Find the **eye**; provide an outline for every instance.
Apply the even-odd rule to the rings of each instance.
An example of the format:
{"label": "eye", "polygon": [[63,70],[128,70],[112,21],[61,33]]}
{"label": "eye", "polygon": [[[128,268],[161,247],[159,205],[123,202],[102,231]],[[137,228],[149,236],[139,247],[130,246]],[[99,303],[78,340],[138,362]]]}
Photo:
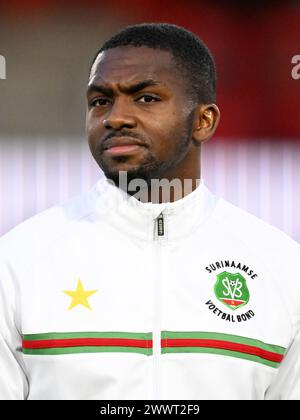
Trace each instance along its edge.
{"label": "eye", "polygon": [[146,94],[141,96],[138,99],[139,102],[145,103],[158,102],[160,99],[152,95]]}
{"label": "eye", "polygon": [[104,98],[97,98],[95,99],[90,102],[90,106],[93,107],[105,106],[106,105],[110,102],[108,99]]}

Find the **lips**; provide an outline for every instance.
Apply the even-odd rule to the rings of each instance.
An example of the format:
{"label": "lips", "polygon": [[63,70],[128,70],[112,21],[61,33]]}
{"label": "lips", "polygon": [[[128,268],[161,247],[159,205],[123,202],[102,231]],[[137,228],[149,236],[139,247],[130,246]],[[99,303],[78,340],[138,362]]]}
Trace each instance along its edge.
{"label": "lips", "polygon": [[104,151],[110,154],[118,154],[129,153],[135,151],[136,151],[142,147],[146,147],[145,144],[135,139],[128,137],[115,137],[113,138],[108,140],[103,144]]}

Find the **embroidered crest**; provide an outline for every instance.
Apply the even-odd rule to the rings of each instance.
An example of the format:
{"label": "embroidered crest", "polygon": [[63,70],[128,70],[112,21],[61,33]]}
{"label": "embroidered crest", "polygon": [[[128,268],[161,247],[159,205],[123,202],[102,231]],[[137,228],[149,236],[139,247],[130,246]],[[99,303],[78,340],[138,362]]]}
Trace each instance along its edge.
{"label": "embroidered crest", "polygon": [[249,290],[247,286],[245,278],[239,273],[233,274],[225,271],[217,275],[217,280],[214,287],[214,290],[216,298],[229,308],[235,310],[245,305],[249,302],[250,296]]}

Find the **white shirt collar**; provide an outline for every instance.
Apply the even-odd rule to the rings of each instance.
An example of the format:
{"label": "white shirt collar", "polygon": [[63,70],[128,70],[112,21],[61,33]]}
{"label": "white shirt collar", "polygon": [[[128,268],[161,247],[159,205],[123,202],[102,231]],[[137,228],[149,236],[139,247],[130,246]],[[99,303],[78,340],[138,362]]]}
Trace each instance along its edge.
{"label": "white shirt collar", "polygon": [[96,201],[96,210],[100,220],[105,219],[119,230],[131,236],[135,236],[145,240],[151,240],[155,239],[155,221],[162,212],[165,220],[166,234],[163,239],[169,240],[176,240],[189,234],[195,230],[212,212],[216,205],[217,198],[207,189],[202,180],[196,189],[181,199],[174,202],[162,203],[141,202],[134,197],[129,195],[122,190],[115,186],[110,184],[108,180],[104,177],[98,181],[93,190]]}

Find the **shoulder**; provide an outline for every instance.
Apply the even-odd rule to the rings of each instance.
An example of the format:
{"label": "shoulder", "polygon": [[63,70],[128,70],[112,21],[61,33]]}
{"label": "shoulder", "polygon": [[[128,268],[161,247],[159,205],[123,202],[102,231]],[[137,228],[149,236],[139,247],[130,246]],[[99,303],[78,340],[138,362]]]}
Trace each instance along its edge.
{"label": "shoulder", "polygon": [[65,202],[54,206],[22,222],[0,238],[0,258],[9,259],[17,259],[21,260],[26,258],[29,254],[37,254],[39,250],[44,249],[52,243],[58,241],[67,234],[67,233],[76,223],[80,223],[86,217],[93,212],[94,206],[94,187],[87,192],[72,198]]}
{"label": "shoulder", "polygon": [[300,277],[298,271],[298,263],[300,259],[300,245],[294,240],[282,231],[258,218],[222,199],[219,200],[214,213],[214,223],[218,226],[218,230],[222,232],[226,237],[235,242],[235,247],[243,248],[247,252],[255,257],[257,261],[262,261],[265,267],[267,267],[272,278],[273,284],[277,284],[278,288],[281,292],[282,296],[286,296],[287,301],[292,313],[299,319],[300,315]]}
{"label": "shoulder", "polygon": [[288,249],[297,253],[300,257],[300,245],[284,232],[259,218],[223,199],[219,199],[214,215],[215,219],[222,225],[229,229],[233,234],[238,236],[246,242],[250,242],[255,244],[256,248],[262,248],[266,251],[280,252],[280,250],[287,252]]}

